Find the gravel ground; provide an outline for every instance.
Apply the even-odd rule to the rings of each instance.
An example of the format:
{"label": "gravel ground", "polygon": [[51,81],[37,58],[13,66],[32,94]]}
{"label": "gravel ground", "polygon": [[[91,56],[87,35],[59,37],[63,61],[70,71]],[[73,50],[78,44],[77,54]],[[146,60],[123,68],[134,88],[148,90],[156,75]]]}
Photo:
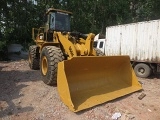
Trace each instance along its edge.
{"label": "gravel ground", "polygon": [[[142,84],[143,90],[117,99],[97,106],[92,108],[75,113],[71,112],[62,102],[59,97],[56,87],[47,86],[42,82],[41,77],[40,71],[29,70],[28,63],[26,60],[20,60],[18,61],[4,62],[0,62],[0,119],[5,120],[112,120],[113,113],[120,113],[121,117],[117,120],[160,120],[160,88],[160,75],[153,76],[147,79],[138,78]],[[147,95],[141,100],[137,99],[143,93]]]}

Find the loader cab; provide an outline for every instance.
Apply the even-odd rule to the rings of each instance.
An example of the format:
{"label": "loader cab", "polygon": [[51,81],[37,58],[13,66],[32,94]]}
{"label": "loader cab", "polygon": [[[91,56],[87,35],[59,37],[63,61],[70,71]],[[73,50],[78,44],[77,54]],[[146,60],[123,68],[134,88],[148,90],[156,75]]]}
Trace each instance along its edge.
{"label": "loader cab", "polygon": [[106,40],[104,36],[97,34],[94,39],[94,43],[93,47],[96,48],[100,49],[104,54],[105,52],[105,44]]}
{"label": "loader cab", "polygon": [[69,32],[70,30],[70,18],[72,13],[70,12],[57,9],[50,8],[46,13],[46,29],[50,31],[61,31],[61,32],[65,31]]}

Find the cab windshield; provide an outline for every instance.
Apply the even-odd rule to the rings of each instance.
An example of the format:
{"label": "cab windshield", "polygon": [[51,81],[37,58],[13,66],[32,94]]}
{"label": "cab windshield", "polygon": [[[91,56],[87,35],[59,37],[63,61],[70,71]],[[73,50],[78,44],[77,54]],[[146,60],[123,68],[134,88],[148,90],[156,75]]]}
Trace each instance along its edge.
{"label": "cab windshield", "polygon": [[56,13],[55,14],[55,30],[64,31],[70,31],[70,15],[69,15],[65,13],[62,13],[58,12]]}

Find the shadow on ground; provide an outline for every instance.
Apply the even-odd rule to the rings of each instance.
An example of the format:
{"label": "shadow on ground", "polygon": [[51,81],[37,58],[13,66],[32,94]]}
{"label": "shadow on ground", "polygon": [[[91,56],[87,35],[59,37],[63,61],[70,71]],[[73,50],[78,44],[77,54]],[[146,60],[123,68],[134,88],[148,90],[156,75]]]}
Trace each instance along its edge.
{"label": "shadow on ground", "polygon": [[3,70],[4,67],[8,67],[6,66],[0,66],[0,118],[2,118],[6,116],[13,115],[18,115],[18,113],[33,111],[35,109],[29,105],[29,106],[22,107],[20,101],[18,101],[20,97],[24,96],[23,93],[20,92],[21,90],[22,89],[28,86],[28,85],[25,84],[25,82],[35,82],[41,79],[39,73],[39,71],[28,70],[24,71],[16,70],[7,71]]}
{"label": "shadow on ground", "polygon": [[153,73],[155,74],[150,74],[152,75],[147,78],[149,79],[160,79],[160,73]]}

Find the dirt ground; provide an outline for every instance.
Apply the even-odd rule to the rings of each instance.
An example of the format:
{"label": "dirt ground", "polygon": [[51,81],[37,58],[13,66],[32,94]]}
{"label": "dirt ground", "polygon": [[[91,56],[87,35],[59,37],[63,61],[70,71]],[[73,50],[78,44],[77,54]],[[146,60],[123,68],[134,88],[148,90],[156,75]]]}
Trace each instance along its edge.
{"label": "dirt ground", "polygon": [[[75,113],[71,112],[61,101],[57,91],[58,88],[45,85],[42,81],[40,71],[29,70],[28,63],[26,60],[19,60],[21,61],[0,62],[0,119],[3,120],[112,120],[113,113],[120,113],[121,117],[117,120],[160,120],[160,75],[154,75],[150,78],[146,79],[138,78],[141,83],[143,87],[143,90],[117,99],[100,105],[94,107],[86,110]],[[137,98],[143,93],[147,95],[141,100]]]}

